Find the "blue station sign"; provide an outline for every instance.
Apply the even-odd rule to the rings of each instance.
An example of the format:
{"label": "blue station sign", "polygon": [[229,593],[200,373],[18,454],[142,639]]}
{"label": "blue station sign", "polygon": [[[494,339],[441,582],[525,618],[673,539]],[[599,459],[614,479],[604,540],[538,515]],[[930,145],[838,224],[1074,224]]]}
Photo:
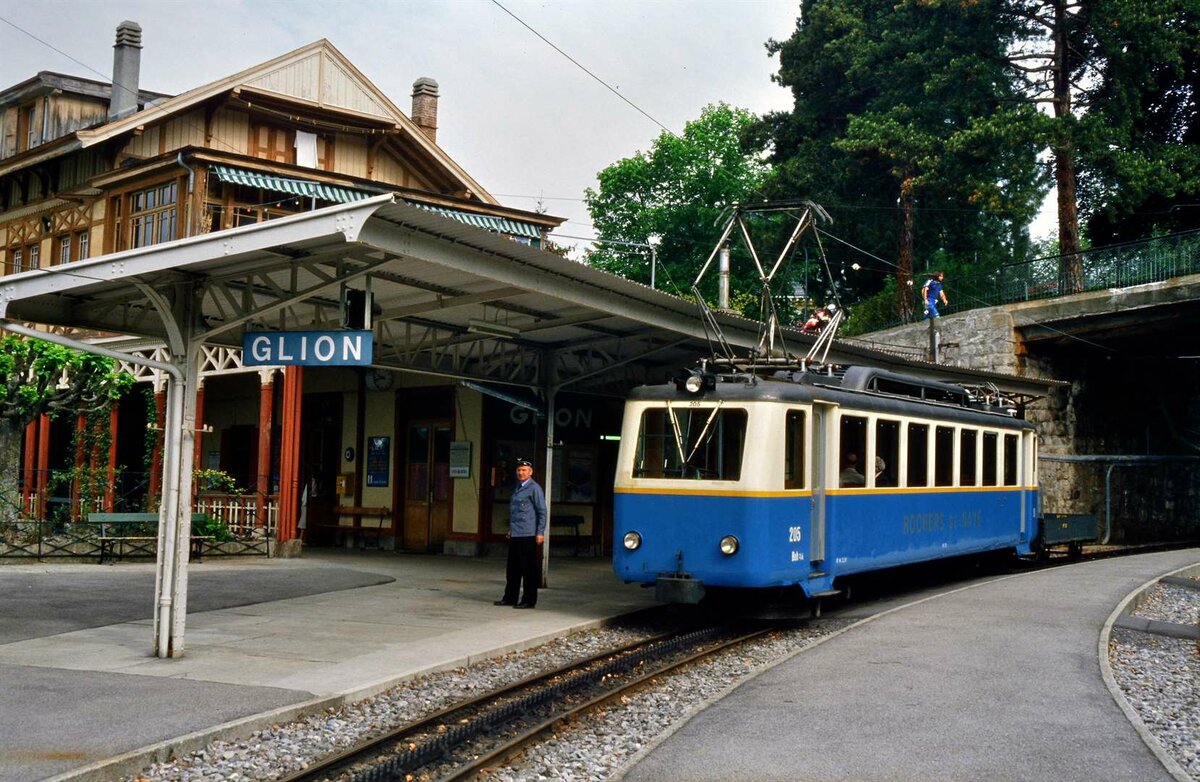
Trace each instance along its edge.
{"label": "blue station sign", "polygon": [[371,364],[373,360],[373,331],[349,331],[332,331],[262,332],[246,332],[243,341],[243,366],[279,365],[332,366],[358,366]]}

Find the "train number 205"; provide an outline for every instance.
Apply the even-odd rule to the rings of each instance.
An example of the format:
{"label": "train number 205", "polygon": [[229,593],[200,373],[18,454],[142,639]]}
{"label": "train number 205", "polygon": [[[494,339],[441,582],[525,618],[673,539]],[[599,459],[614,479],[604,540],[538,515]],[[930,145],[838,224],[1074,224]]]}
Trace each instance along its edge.
{"label": "train number 205", "polygon": [[802,538],[802,528],[798,526],[791,526],[789,529],[789,542],[794,543],[801,542]]}

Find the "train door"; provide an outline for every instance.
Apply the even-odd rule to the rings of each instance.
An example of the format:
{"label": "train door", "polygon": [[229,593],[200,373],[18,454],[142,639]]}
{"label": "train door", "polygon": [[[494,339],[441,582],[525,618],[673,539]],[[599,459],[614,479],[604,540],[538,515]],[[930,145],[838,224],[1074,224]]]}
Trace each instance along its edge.
{"label": "train door", "polygon": [[826,403],[814,402],[813,406],[812,427],[811,469],[812,505],[809,560],[814,565],[823,562],[826,556],[826,535],[827,513],[826,493],[836,475],[831,466],[831,459],[836,459],[836,450],[830,447],[837,406]]}
{"label": "train door", "polygon": [[449,455],[453,429],[449,421],[410,421],[407,428],[404,495],[404,512],[403,545],[406,550],[440,552],[449,528],[451,482],[449,478]]}

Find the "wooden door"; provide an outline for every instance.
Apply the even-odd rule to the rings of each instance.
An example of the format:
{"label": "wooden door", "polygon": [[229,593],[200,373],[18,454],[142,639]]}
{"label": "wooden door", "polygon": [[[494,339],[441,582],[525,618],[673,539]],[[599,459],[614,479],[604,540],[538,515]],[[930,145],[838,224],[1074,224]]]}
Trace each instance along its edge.
{"label": "wooden door", "polygon": [[451,509],[451,482],[449,476],[449,455],[452,432],[451,423],[444,421],[409,421],[406,438],[403,547],[409,551],[440,552],[448,532]]}

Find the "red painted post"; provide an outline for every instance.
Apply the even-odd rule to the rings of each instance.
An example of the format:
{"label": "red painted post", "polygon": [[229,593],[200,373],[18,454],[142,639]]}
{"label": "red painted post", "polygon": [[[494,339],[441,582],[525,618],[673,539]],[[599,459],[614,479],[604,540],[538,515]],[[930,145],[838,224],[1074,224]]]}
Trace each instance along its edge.
{"label": "red painted post", "polygon": [[114,404],[111,409],[110,414],[109,428],[110,432],[108,454],[107,487],[104,507],[107,512],[115,511],[116,477],[119,415],[117,406]]}
{"label": "red painted post", "polygon": [[32,499],[37,496],[37,473],[38,423],[35,419],[27,425],[25,431],[22,485],[22,511],[32,517]]}
{"label": "red painted post", "polygon": [[273,415],[274,385],[274,370],[267,370],[262,373],[263,381],[260,387],[259,420],[256,477],[255,526],[261,528],[265,526],[267,497],[270,492],[270,449]]}
{"label": "red painted post", "polygon": [[39,428],[39,436],[37,466],[37,491],[39,515],[42,519],[48,518],[48,503],[49,499],[48,490],[48,485],[50,454],[50,444],[51,422],[48,416],[43,414],[39,418],[38,422]]}
{"label": "red painted post", "polygon": [[300,434],[303,373],[301,366],[289,366],[284,372],[282,424],[279,506],[277,529],[277,541],[282,542],[296,538],[299,511],[300,471]]}
{"label": "red painted post", "polygon": [[[200,470],[204,468],[203,458],[204,412],[205,390],[202,378],[196,393],[195,433],[194,446],[194,470]],[[193,497],[198,491],[198,482],[193,481]]]}

